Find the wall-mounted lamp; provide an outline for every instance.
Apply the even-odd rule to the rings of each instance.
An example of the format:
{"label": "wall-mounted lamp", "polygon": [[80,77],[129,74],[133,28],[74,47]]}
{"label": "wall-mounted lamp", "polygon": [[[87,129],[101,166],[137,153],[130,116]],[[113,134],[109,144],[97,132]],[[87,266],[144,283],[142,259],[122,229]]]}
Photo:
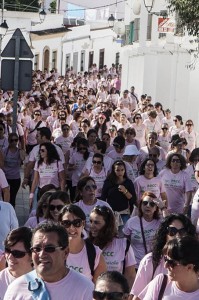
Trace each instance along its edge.
{"label": "wall-mounted lamp", "polygon": [[4,36],[6,33],[8,29],[8,26],[6,20],[5,20],[1,23],[0,28],[0,35]]}
{"label": "wall-mounted lamp", "polygon": [[108,19],[109,27],[113,27],[114,26],[115,18],[113,15],[114,14],[111,14]]}
{"label": "wall-mounted lamp", "polygon": [[44,22],[46,15],[46,11],[45,13],[44,7],[39,13],[39,17],[42,24]]}

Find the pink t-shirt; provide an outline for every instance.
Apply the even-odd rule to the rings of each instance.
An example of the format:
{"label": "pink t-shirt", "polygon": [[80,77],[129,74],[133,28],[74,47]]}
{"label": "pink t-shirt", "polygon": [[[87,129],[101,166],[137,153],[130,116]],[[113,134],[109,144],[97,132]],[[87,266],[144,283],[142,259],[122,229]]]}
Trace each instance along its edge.
{"label": "pink t-shirt", "polygon": [[37,217],[35,216],[31,217],[26,221],[27,222],[23,225],[26,227],[30,227],[28,228],[34,229],[41,221],[42,223],[45,219],[42,217],[40,217],[38,221],[40,222],[38,223],[37,221]]}
{"label": "pink t-shirt", "polygon": [[87,161],[83,158],[83,154],[82,154],[79,152],[74,152],[72,156],[69,160],[69,164],[75,165],[75,168],[72,173],[72,186],[77,186],[77,184],[79,180],[81,174],[84,166],[86,162]]}
{"label": "pink t-shirt", "polygon": [[[175,282],[176,281],[172,281],[168,280],[166,288],[163,295],[162,300],[198,300],[199,298],[199,290],[198,290],[194,292],[190,292],[188,293],[180,290],[177,286]],[[158,300],[159,291],[160,291],[162,284],[163,278],[163,274],[158,274],[153,280],[146,288],[147,292],[144,290],[138,297],[142,300]]]}
{"label": "pink t-shirt", "polygon": [[55,139],[55,144],[57,144],[61,145],[61,148],[64,154],[69,150],[73,141],[73,139],[72,135],[71,135],[67,137],[59,136],[59,137]]}
{"label": "pink t-shirt", "polygon": [[2,194],[1,190],[9,186],[4,173],[2,169],[0,169],[0,199],[2,199]]}
{"label": "pink t-shirt", "polygon": [[[68,274],[64,278],[57,282],[48,283],[50,282],[45,282],[45,285],[50,295],[50,299],[55,300],[55,299],[64,300],[92,300],[92,293],[94,286],[92,282],[84,276],[73,270],[70,270]],[[32,293],[28,290],[28,286],[24,275],[14,280],[14,281],[8,288],[4,298],[4,300],[32,300]]]}
{"label": "pink t-shirt", "polygon": [[[32,150],[29,155],[29,161],[34,162],[39,160],[39,153],[40,145],[36,145]],[[65,158],[63,152],[61,148],[55,144],[53,144],[55,147],[59,155],[60,159],[62,162],[63,165],[65,162]]]}
{"label": "pink t-shirt", "polygon": [[130,294],[137,296],[141,293],[144,288],[149,284],[152,279],[152,275],[154,279],[156,275],[161,274],[167,274],[168,272],[166,268],[164,266],[164,259],[161,259],[160,263],[157,267],[153,276],[153,269],[154,271],[152,260],[152,253],[147,253],[141,261],[138,269],[134,283],[132,288]]}
{"label": "pink t-shirt", "polygon": [[[141,259],[146,255],[143,242],[142,232],[141,234],[140,220],[138,216],[134,216],[136,217],[131,217],[125,224],[123,229],[123,233],[131,238],[131,244],[135,254],[135,256],[137,263],[136,267],[138,268]],[[146,243],[147,248],[147,252],[150,252],[152,248],[154,237],[159,226],[161,221],[160,219],[154,219],[150,222],[147,222],[143,217],[142,219],[143,227]]]}
{"label": "pink t-shirt", "polygon": [[125,252],[127,244],[127,239],[125,238],[114,238],[112,242],[110,243],[104,248],[102,253],[106,262],[108,272],[109,271],[117,271],[121,273],[122,273],[123,269],[124,260],[125,258],[125,267],[133,266],[136,265],[136,261],[134,253],[132,248],[131,245],[125,257]]}
{"label": "pink t-shirt", "polygon": [[110,208],[111,209],[110,205],[106,202],[102,200],[96,199],[98,200],[94,203],[96,204],[90,205],[86,205],[83,201],[83,200],[78,201],[80,202],[75,203],[75,205],[79,206],[84,212],[86,216],[86,221],[85,230],[88,231],[89,231],[90,225],[90,214],[94,207],[99,205],[100,206],[106,206]]}
{"label": "pink t-shirt", "polygon": [[[79,253],[75,254],[69,253],[68,257],[67,258],[67,267],[76,271],[84,275],[91,280],[92,280],[93,276],[92,277],[91,272],[89,264],[87,252],[85,244],[83,248]],[[99,247],[94,245],[96,252],[95,264],[94,265],[94,270],[98,267],[100,259],[100,256],[102,252]]]}
{"label": "pink t-shirt", "polygon": [[146,126],[144,124],[138,125],[137,126],[134,122],[132,125],[132,128],[134,128],[136,132],[136,139],[140,142],[140,146],[142,147],[146,146]]}
{"label": "pink t-shirt", "polygon": [[161,129],[161,125],[160,123],[156,118],[155,122],[151,122],[149,119],[145,119],[147,120],[144,120],[143,124],[144,124],[149,132],[154,131],[158,133],[158,131],[159,133]]}
{"label": "pink t-shirt", "polygon": [[161,147],[166,151],[164,152],[168,152],[170,149],[171,145],[170,140],[171,142],[171,137],[169,132],[166,136],[159,135],[158,138],[158,142]]}
{"label": "pink t-shirt", "polygon": [[193,129],[192,132],[189,133],[187,130],[182,130],[184,131],[181,131],[179,135],[181,136],[179,137],[185,138],[187,142],[187,144],[186,148],[190,150],[191,151],[193,151],[194,148],[196,148],[197,137],[198,135]]}
{"label": "pink t-shirt", "polygon": [[38,163],[35,164],[34,170],[39,172],[39,187],[41,188],[46,185],[51,184],[53,184],[56,188],[60,187],[59,177],[59,173],[64,170],[63,165],[61,161],[57,161],[48,165],[43,162],[42,164],[38,166]]}
{"label": "pink t-shirt", "polygon": [[7,289],[11,282],[13,282],[16,278],[13,276],[11,274],[8,269],[8,268],[5,269],[0,272],[0,300],[3,300]]}
{"label": "pink t-shirt", "polygon": [[109,157],[113,159],[113,161],[120,160],[122,159],[123,155],[124,152],[120,153],[118,153],[114,150],[113,150],[109,152],[108,155]]}
{"label": "pink t-shirt", "polygon": [[134,182],[135,190],[137,195],[137,199],[140,200],[142,196],[145,191],[149,191],[155,194],[157,198],[161,198],[160,194],[165,192],[165,188],[163,183],[160,178],[156,177],[151,178],[153,179],[148,179],[143,175],[141,175],[137,177]]}
{"label": "pink t-shirt", "polygon": [[165,187],[168,200],[168,210],[173,213],[182,213],[185,201],[185,193],[191,191],[192,191],[192,186],[191,181],[189,177],[185,171],[181,171],[176,174],[172,173],[170,169],[163,169],[158,176],[159,177],[160,177]]}

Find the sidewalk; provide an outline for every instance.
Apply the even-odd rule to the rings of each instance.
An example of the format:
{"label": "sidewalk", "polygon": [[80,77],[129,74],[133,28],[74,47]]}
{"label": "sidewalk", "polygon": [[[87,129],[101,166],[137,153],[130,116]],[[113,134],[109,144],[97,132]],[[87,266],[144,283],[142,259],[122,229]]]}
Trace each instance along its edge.
{"label": "sidewalk", "polygon": [[[25,189],[24,190],[21,186],[20,188],[17,195],[16,202],[15,210],[18,218],[19,224],[19,226],[23,226],[27,219],[28,219],[29,211],[29,187],[28,187]],[[21,170],[21,181],[23,181],[24,174],[23,173],[23,167]]]}

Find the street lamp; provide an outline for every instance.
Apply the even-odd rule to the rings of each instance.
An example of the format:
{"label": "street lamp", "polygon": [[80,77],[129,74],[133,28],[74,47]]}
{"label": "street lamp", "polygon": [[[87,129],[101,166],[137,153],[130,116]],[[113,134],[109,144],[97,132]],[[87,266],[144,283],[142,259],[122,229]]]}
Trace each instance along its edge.
{"label": "street lamp", "polygon": [[112,13],[108,19],[109,27],[113,27],[114,26],[115,18],[113,15]]}
{"label": "street lamp", "polygon": [[43,7],[43,11],[42,9],[39,13],[39,17],[42,24],[43,23],[45,19],[46,15],[46,13]]}
{"label": "street lamp", "polygon": [[148,13],[151,13],[154,3],[155,0],[143,0],[144,2],[145,8],[146,8]]}
{"label": "street lamp", "polygon": [[5,20],[1,23],[0,28],[0,35],[4,36],[6,33],[8,29],[8,26],[6,20]]}

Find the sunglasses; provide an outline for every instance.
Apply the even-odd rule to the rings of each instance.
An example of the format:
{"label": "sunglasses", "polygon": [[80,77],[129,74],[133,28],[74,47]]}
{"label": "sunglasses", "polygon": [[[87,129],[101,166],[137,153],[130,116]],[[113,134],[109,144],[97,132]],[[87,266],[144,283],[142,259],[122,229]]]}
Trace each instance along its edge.
{"label": "sunglasses", "polygon": [[64,128],[61,130],[65,131],[69,131],[69,128]]}
{"label": "sunglasses", "polygon": [[144,206],[150,205],[148,206],[155,207],[156,205],[156,203],[149,201],[143,200],[142,203]]}
{"label": "sunglasses", "polygon": [[95,164],[99,165],[103,162],[101,161],[94,161],[93,159],[92,163]]}
{"label": "sunglasses", "polygon": [[50,211],[54,211],[56,208],[59,212],[64,206],[65,205],[51,205],[53,204],[49,205],[49,209]]}
{"label": "sunglasses", "polygon": [[87,149],[88,148],[81,147],[77,149],[79,150],[77,151],[84,151],[82,150],[86,151]]}
{"label": "sunglasses", "polygon": [[5,248],[5,253],[9,254],[13,254],[11,255],[15,258],[21,258],[25,257],[25,256],[28,252],[17,250],[11,250],[7,248]]}
{"label": "sunglasses", "polygon": [[104,213],[109,213],[110,211],[108,207],[104,206],[102,206],[98,205],[94,207],[94,211],[95,210],[99,211],[103,213],[106,212]]}
{"label": "sunglasses", "polygon": [[77,228],[81,227],[83,222],[82,219],[76,219],[72,221],[68,220],[65,220],[61,221],[61,225],[65,227],[66,228],[70,228],[72,224],[75,228]]}
{"label": "sunglasses", "polygon": [[110,300],[121,300],[124,295],[124,293],[120,292],[105,292],[93,291],[93,299],[97,300],[101,300],[105,299]]}
{"label": "sunglasses", "polygon": [[50,246],[39,247],[41,246],[34,246],[30,248],[30,251],[36,253],[38,253],[42,251],[42,250],[48,253],[53,253],[58,249],[64,250],[63,249],[63,247],[61,246],[52,246],[48,245]]}
{"label": "sunglasses", "polygon": [[172,121],[177,122],[177,120],[175,119]]}
{"label": "sunglasses", "polygon": [[155,158],[159,156],[156,154],[149,154],[149,157],[154,157]]}
{"label": "sunglasses", "polygon": [[33,114],[36,116],[40,116],[42,114],[37,113]]}
{"label": "sunglasses", "polygon": [[86,191],[88,191],[92,189],[95,190],[97,189],[97,187],[94,183],[93,185],[87,185],[84,187]]}
{"label": "sunglasses", "polygon": [[168,235],[173,237],[174,236],[175,236],[178,232],[180,236],[182,236],[186,234],[186,232],[185,228],[177,229],[176,227],[170,226],[167,228],[167,231]]}
{"label": "sunglasses", "polygon": [[160,128],[163,130],[168,130],[168,128],[164,127],[165,128]]}
{"label": "sunglasses", "polygon": [[18,142],[18,139],[12,139],[9,141],[14,142]]}
{"label": "sunglasses", "polygon": [[116,148],[120,148],[120,145],[116,144],[114,144],[112,145]]}
{"label": "sunglasses", "polygon": [[193,124],[186,124],[186,126],[193,126]]}
{"label": "sunglasses", "polygon": [[166,262],[168,266],[172,268],[176,267],[177,265],[181,265],[175,261],[175,260],[167,258],[165,255],[164,258],[165,264]]}
{"label": "sunglasses", "polygon": [[172,159],[171,162],[176,163],[181,163],[180,159]]}
{"label": "sunglasses", "polygon": [[135,117],[135,119],[141,119],[141,117]]}

